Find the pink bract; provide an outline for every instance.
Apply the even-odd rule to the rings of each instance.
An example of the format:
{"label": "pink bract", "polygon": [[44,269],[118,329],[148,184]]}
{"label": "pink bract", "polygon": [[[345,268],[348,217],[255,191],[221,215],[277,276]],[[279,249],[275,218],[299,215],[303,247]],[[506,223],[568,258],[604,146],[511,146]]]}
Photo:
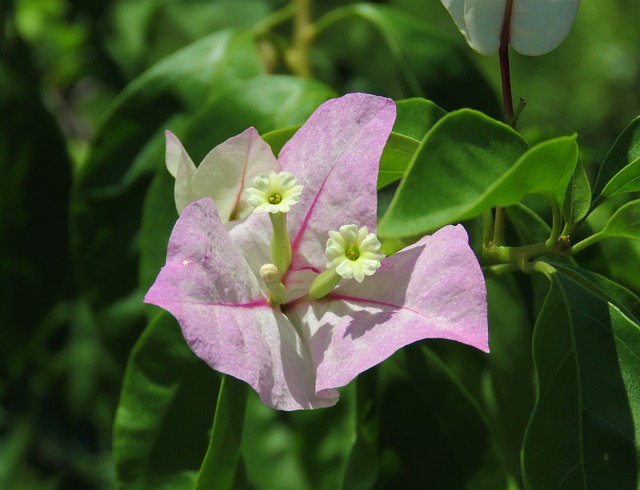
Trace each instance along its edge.
{"label": "pink bract", "polygon": [[329,231],[348,223],[376,231],[376,184],[381,154],[395,119],[395,104],[388,99],[365,94],[351,94],[323,103],[282,150],[277,160],[282,170],[292,173],[305,188],[299,202],[288,215],[288,227],[292,245],[292,264],[283,281],[288,291],[283,305],[270,305],[258,275],[259,267],[269,261],[270,225],[267,216],[254,214],[227,232],[210,197],[187,205],[174,228],[168,245],[167,262],[144,300],[170,311],[177,319],[191,349],[214,369],[251,384],[266,405],[283,410],[309,409],[330,406],[338,401],[337,389],[407,344],[426,338],[452,339],[487,351],[486,293],[483,276],[463,227],[450,225],[385,259],[380,270],[361,284],[345,279],[329,296],[314,302],[306,296],[310,284],[326,263],[324,251]]}

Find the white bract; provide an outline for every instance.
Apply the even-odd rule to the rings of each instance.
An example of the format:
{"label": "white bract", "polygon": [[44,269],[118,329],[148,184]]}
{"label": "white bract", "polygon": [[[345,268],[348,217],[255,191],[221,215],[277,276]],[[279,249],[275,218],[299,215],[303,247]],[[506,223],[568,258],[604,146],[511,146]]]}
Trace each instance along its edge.
{"label": "white bract", "polygon": [[339,231],[330,231],[325,252],[328,261],[326,265],[327,269],[334,270],[344,279],[354,278],[359,284],[363,281],[365,276],[373,275],[380,266],[384,255],[380,251],[381,245],[375,234],[369,232],[366,226],[358,228],[355,224],[341,226]]}
{"label": "white bract", "polygon": [[291,173],[270,171],[272,172],[259,175],[253,180],[253,186],[246,189],[247,200],[248,204],[254,208],[254,213],[287,213],[293,205],[299,202],[300,195],[303,189],[303,185],[296,185],[297,181]]}
{"label": "white bract", "polygon": [[166,166],[172,176],[176,179],[174,194],[177,210],[180,215],[187,205],[204,197],[212,197],[223,222],[232,222],[245,219],[253,211],[245,200],[243,191],[246,186],[255,176],[280,168],[268,144],[261,138],[256,129],[249,128],[240,134],[229,139],[216,147],[208,153],[197,168],[179,140],[172,132],[166,130]]}
{"label": "white bract", "polygon": [[510,30],[506,33],[509,42],[517,52],[526,55],[542,55],[556,48],[565,38],[569,32],[581,0],[512,0],[510,17],[506,23],[504,18],[508,5],[508,0],[441,0],[471,47],[480,54],[487,55],[497,54],[500,44],[504,25]]}

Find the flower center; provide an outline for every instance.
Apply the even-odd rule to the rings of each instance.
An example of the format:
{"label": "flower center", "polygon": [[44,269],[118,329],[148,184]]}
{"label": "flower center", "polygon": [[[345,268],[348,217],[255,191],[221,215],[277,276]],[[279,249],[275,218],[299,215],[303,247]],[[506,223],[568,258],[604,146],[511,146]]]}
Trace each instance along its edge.
{"label": "flower center", "polygon": [[353,261],[355,261],[358,259],[360,255],[358,249],[354,247],[350,247],[345,249],[345,255],[349,260]]}
{"label": "flower center", "polygon": [[268,198],[268,202],[273,205],[274,204],[280,204],[280,203],[282,200],[282,198],[280,194],[274,194]]}
{"label": "flower center", "polygon": [[355,224],[340,226],[339,231],[330,231],[325,252],[328,261],[326,265],[327,269],[333,270],[344,279],[354,278],[358,282],[362,282],[365,276],[372,275],[379,267],[384,255],[380,252],[381,244],[374,234],[368,232],[367,227],[358,228]]}
{"label": "flower center", "polygon": [[289,212],[290,208],[298,202],[303,189],[303,185],[298,185],[294,176],[287,172],[272,172],[261,174],[255,177],[251,186],[247,187],[245,191],[247,198],[247,203],[254,208],[254,213],[285,213]]}

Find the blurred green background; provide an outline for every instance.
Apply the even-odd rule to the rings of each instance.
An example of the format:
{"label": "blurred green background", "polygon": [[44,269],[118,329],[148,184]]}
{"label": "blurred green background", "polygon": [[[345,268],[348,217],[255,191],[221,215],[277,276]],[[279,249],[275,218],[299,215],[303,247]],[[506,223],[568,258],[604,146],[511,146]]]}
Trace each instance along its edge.
{"label": "blurred green background", "polygon": [[[127,357],[146,322],[135,279],[115,277],[122,289],[112,289],[114,278],[91,277],[78,233],[70,233],[70,205],[78,216],[86,202],[73,200],[75,181],[86,162],[97,155],[95,148],[112,138],[116,141],[128,128],[114,124],[101,133],[103,122],[124,99],[121,93],[129,84],[164,57],[216,31],[230,28],[253,29],[263,73],[288,73],[282,54],[291,35],[290,23],[277,21],[288,3],[280,0],[147,0],[129,1],[1,0],[0,9],[0,229],[0,488],[111,488],[115,482],[111,458],[111,429]],[[619,0],[612,2],[583,2],[568,39],[549,55],[533,58],[511,53],[513,94],[528,101],[518,127],[530,141],[578,132],[582,160],[592,177],[614,139],[640,110],[640,32],[637,27],[639,10],[636,0]],[[360,90],[401,98],[423,95],[448,110],[469,104],[499,118],[500,87],[497,56],[484,58],[469,50],[439,0],[389,0],[382,3],[412,17],[393,24],[434,36],[424,43],[409,36],[402,47],[409,76],[399,73],[394,53],[365,20],[351,19],[336,23],[318,36],[310,54],[314,75],[337,93]],[[171,113],[174,101],[167,96],[165,108],[138,114],[160,135],[165,111]],[[355,1],[321,0],[313,7],[316,18]],[[142,213],[133,203],[131,209],[119,209],[120,216]],[[450,48],[462,53],[459,58],[443,58]],[[107,258],[96,255],[90,260],[110,266]],[[137,247],[136,235],[124,245]],[[201,153],[213,145],[203,141]],[[128,160],[114,163],[128,167]]]}

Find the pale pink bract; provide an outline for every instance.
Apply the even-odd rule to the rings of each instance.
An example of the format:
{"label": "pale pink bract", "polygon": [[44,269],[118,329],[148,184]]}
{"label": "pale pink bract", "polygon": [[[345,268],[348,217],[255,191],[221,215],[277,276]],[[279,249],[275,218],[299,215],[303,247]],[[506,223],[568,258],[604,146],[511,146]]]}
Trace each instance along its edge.
{"label": "pale pink bract", "polygon": [[282,150],[277,160],[281,170],[292,173],[304,187],[300,200],[288,214],[288,227],[292,245],[292,263],[283,281],[288,291],[283,305],[270,305],[257,271],[269,261],[270,226],[267,216],[254,214],[228,232],[219,217],[212,199],[206,197],[187,206],[176,224],[169,241],[167,261],[144,300],[170,311],[177,319],[191,349],[213,368],[251,384],[266,405],[283,410],[310,409],[335,405],[339,388],[409,343],[428,338],[452,339],[488,352],[485,281],[462,226],[448,226],[385,259],[380,270],[360,284],[353,280],[343,280],[329,296],[313,302],[306,295],[312,280],[326,265],[324,250],[329,232],[349,223],[376,231],[376,184],[381,154],[395,119],[395,105],[390,99],[364,94],[350,94],[322,104]]}

